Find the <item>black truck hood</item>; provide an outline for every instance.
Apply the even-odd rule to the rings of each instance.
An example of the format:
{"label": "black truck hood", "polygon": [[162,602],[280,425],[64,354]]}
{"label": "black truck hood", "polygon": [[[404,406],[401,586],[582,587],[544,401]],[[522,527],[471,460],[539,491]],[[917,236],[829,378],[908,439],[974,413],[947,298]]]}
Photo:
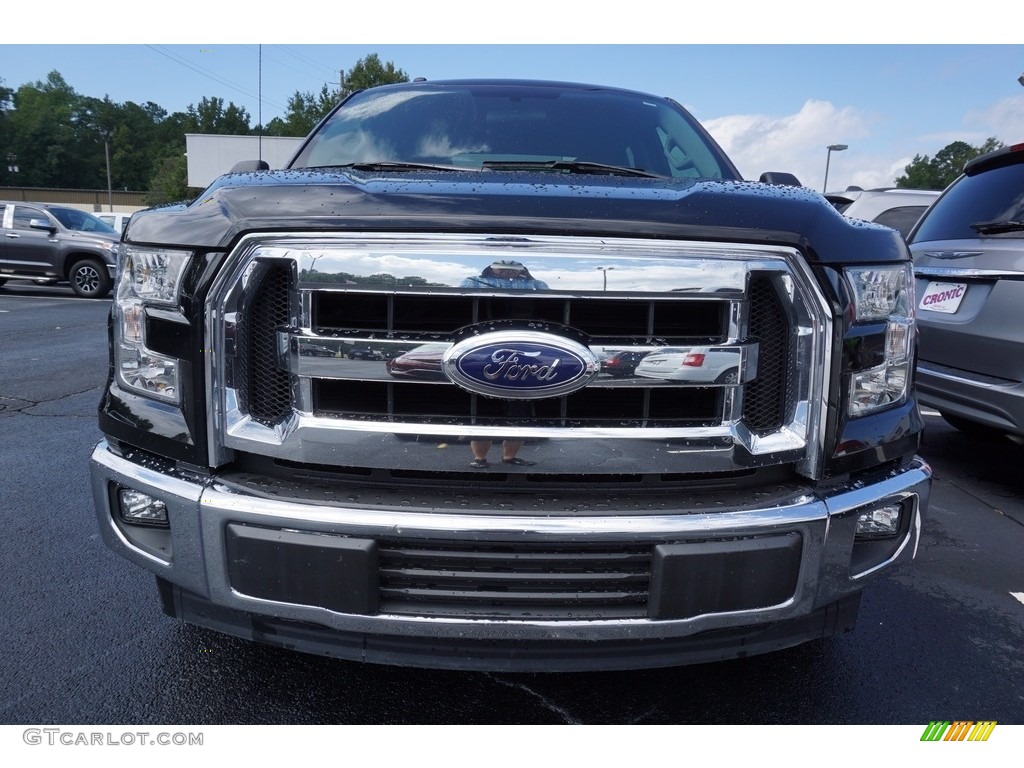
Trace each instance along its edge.
{"label": "black truck hood", "polygon": [[228,249],[242,235],[253,232],[383,231],[528,233],[652,237],[783,244],[802,248],[809,259],[845,263],[907,258],[903,241],[893,230],[843,218],[822,196],[808,189],[741,181],[702,181],[534,172],[464,171],[428,171],[375,173],[354,171],[284,170],[222,176],[190,204],[142,211],[133,217],[124,238],[130,242],[201,249]]}

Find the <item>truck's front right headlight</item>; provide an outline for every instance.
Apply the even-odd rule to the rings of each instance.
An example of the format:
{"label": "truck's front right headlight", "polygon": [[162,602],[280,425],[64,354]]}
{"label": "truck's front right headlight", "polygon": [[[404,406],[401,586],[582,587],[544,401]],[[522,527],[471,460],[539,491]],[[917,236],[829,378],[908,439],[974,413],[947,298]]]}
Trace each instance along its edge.
{"label": "truck's front right headlight", "polygon": [[845,269],[853,300],[851,308],[853,323],[884,323],[884,342],[881,346],[883,354],[877,364],[867,369],[853,371],[850,375],[848,410],[851,416],[861,416],[904,402],[908,394],[913,360],[915,327],[914,310],[914,284],[910,263],[897,265]]}
{"label": "truck's front right headlight", "polygon": [[177,359],[153,352],[146,345],[146,307],[178,307],[182,279],[192,254],[187,251],[147,248],[122,243],[114,308],[115,328],[115,368],[119,384],[127,389],[170,402],[179,402],[179,363]]}

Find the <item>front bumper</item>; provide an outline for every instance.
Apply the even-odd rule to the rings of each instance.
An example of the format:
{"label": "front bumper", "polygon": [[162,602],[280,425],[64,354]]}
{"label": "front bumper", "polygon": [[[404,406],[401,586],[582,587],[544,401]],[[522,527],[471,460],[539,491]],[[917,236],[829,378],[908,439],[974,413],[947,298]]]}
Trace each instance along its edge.
{"label": "front bumper", "polygon": [[[157,574],[167,612],[203,626],[293,649],[358,660],[446,668],[534,671],[653,667],[729,658],[786,647],[852,627],[860,591],[870,580],[914,559],[930,488],[931,470],[921,459],[868,485],[861,482],[817,494],[794,488],[788,496],[702,510],[680,502],[677,509],[638,512],[625,503],[571,514],[529,513],[533,500],[466,506],[404,507],[401,503],[357,504],[329,493],[317,500],[262,492],[220,480],[162,471],[117,455],[104,440],[96,447],[91,462],[93,489],[102,535],[113,550]],[[422,546],[516,551],[516,547],[591,547],[596,544],[651,551],[648,591],[642,615],[530,615],[530,610],[491,615],[437,611],[392,610],[378,595],[380,550],[385,542]],[[166,503],[170,527],[162,530],[125,525],[116,512],[118,488],[141,491]],[[884,502],[904,505],[900,535],[883,541],[855,542],[854,529],[859,512]],[[438,580],[452,577],[438,570]]]}

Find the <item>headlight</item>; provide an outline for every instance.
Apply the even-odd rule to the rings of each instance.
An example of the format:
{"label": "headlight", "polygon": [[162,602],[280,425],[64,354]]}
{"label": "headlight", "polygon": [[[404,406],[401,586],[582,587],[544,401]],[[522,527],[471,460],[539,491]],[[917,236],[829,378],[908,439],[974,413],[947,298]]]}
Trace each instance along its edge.
{"label": "headlight", "polygon": [[145,335],[147,306],[178,306],[182,278],[191,256],[191,252],[136,247],[122,243],[114,308],[115,328],[115,367],[119,383],[125,388],[167,401],[179,402],[179,360],[148,350]]}
{"label": "headlight", "polygon": [[906,292],[908,284],[912,286],[912,281],[908,279],[910,265],[901,265],[888,267],[848,268],[846,274],[854,297],[854,322],[886,320],[893,314],[905,314],[912,311],[913,302],[906,303]]}
{"label": "headlight", "polygon": [[915,328],[914,313],[914,284],[911,272],[911,264],[907,264],[846,269],[846,275],[853,301],[851,308],[851,321],[855,323],[885,323],[884,355],[881,364],[866,370],[853,371],[850,376],[848,413],[852,416],[860,416],[903,402],[907,396],[910,382]]}
{"label": "headlight", "polygon": [[127,280],[132,296],[143,300],[148,304],[170,304],[177,305],[182,275],[191,255],[189,252],[160,249],[141,248],[126,244],[122,249],[122,284]]}

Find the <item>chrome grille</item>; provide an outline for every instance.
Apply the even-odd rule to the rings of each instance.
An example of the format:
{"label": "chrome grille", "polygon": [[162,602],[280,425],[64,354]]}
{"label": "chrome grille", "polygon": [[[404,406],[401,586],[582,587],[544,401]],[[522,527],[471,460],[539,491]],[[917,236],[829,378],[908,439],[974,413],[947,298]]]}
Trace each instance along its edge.
{"label": "chrome grille", "polygon": [[[213,391],[223,393],[211,418],[221,439],[210,450],[214,465],[230,460],[229,450],[240,450],[300,464],[426,472],[465,472],[466,462],[450,453],[412,450],[407,439],[444,448],[475,439],[508,439],[550,443],[550,450],[531,472],[565,476],[695,475],[790,463],[806,475],[816,472],[831,328],[829,310],[798,252],[780,247],[667,241],[424,235],[252,235],[231,256],[232,267],[211,292],[211,348],[225,351],[214,367]],[[675,368],[645,369],[643,375],[601,376],[569,394],[510,403],[464,390],[443,375],[438,351],[432,361],[416,357],[417,347],[448,348],[460,338],[510,328],[550,334],[573,334],[592,350],[628,350],[651,354],[698,347],[739,360],[738,376],[698,381],[683,380]],[[547,280],[548,288],[537,291],[479,288],[459,279],[496,259],[523,258]]]}

